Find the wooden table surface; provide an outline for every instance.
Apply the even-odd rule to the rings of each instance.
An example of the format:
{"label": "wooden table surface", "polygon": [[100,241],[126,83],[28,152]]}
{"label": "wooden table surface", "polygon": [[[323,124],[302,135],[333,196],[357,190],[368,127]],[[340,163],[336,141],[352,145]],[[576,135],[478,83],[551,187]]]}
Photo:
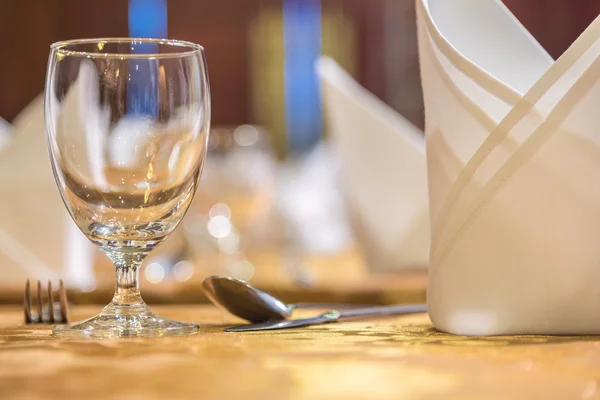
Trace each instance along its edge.
{"label": "wooden table surface", "polygon": [[[199,335],[176,338],[109,340],[65,340],[51,337],[49,326],[22,326],[22,310],[15,306],[0,306],[0,399],[69,399],[73,398],[132,399],[341,399],[345,400],[362,399],[585,399],[600,398],[600,337],[512,337],[470,338],[448,335],[433,330],[426,314],[375,320],[346,322],[309,328],[263,333],[223,333],[223,326],[238,322],[210,305],[178,306],[154,306],[155,311],[168,317],[201,323],[202,327]],[[72,311],[76,319],[94,315],[99,307],[79,306]]]}

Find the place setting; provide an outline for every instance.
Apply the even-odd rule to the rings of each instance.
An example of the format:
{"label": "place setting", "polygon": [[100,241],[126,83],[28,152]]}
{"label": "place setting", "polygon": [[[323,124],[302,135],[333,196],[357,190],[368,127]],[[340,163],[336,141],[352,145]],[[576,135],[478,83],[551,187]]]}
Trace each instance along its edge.
{"label": "place setting", "polygon": [[[600,98],[600,8],[553,0],[555,8],[508,0],[428,0],[362,3],[285,0],[276,4],[230,0],[222,4],[131,0],[110,11],[126,19],[112,21],[104,8],[89,2],[103,24],[87,27],[75,23],[59,35],[40,24],[36,48],[31,46],[31,71],[1,70],[0,88],[11,101],[0,101],[0,273],[0,398],[149,398],[345,399],[599,398],[600,289],[593,283],[600,279],[600,212],[600,143],[596,107]],[[23,79],[35,69],[47,71],[38,81]],[[26,81],[22,98],[12,82]],[[226,17],[219,7],[232,8]]]}

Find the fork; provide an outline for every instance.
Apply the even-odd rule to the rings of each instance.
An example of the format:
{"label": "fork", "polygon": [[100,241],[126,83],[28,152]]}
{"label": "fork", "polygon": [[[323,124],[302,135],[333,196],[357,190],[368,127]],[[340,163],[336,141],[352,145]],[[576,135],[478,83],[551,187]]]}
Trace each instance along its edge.
{"label": "fork", "polygon": [[53,294],[51,281],[47,281],[47,289],[45,293],[42,288],[41,282],[37,280],[36,313],[32,309],[30,281],[27,279],[25,287],[24,305],[25,321],[26,324],[58,323],[59,324],[68,323],[69,317],[66,291],[62,280],[59,281],[59,302],[53,301]]}

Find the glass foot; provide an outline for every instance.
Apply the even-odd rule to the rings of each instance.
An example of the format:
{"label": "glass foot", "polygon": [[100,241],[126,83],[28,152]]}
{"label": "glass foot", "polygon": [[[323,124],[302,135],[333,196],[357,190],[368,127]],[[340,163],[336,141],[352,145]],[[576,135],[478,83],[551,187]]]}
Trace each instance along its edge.
{"label": "glass foot", "polygon": [[198,333],[199,325],[180,322],[160,317],[152,313],[149,307],[145,304],[132,307],[118,307],[109,303],[99,315],[86,320],[67,325],[56,325],[53,329],[54,336],[69,338],[110,338],[133,337],[151,337],[174,336],[190,335]]}

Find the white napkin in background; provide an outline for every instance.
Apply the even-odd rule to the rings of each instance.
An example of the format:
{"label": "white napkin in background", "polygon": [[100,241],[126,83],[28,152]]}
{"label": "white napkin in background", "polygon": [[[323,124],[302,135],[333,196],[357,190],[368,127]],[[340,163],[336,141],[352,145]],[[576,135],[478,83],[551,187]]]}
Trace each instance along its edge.
{"label": "white napkin in background", "polygon": [[13,138],[0,154],[0,186],[3,194],[0,198],[0,271],[2,284],[23,285],[25,279],[50,279],[63,278],[69,286],[87,289],[94,284],[91,245],[71,220],[61,199],[53,177],[46,143],[44,123],[44,106],[43,95],[39,95],[14,120]]}
{"label": "white napkin in background", "polygon": [[3,148],[7,145],[10,140],[12,133],[13,129],[12,125],[5,120],[1,118],[0,119],[0,152],[1,152]]}
{"label": "white napkin in background", "polygon": [[596,242],[600,234],[600,186],[600,138],[597,134],[600,116],[596,109],[600,99],[600,19],[596,20],[559,60],[553,62],[529,34],[498,0],[418,0],[419,50],[425,101],[428,163],[432,217],[432,243],[428,304],[431,317],[436,328],[453,333],[475,335],[508,334],[600,334],[600,288],[594,284],[600,277],[600,247]]}
{"label": "white napkin in background", "polygon": [[322,57],[317,64],[317,70],[322,80],[325,110],[335,149],[339,155],[341,164],[341,175],[348,205],[358,238],[364,248],[368,262],[374,270],[394,270],[428,266],[430,232],[425,145],[422,131],[391,109],[361,86],[329,57]]}

